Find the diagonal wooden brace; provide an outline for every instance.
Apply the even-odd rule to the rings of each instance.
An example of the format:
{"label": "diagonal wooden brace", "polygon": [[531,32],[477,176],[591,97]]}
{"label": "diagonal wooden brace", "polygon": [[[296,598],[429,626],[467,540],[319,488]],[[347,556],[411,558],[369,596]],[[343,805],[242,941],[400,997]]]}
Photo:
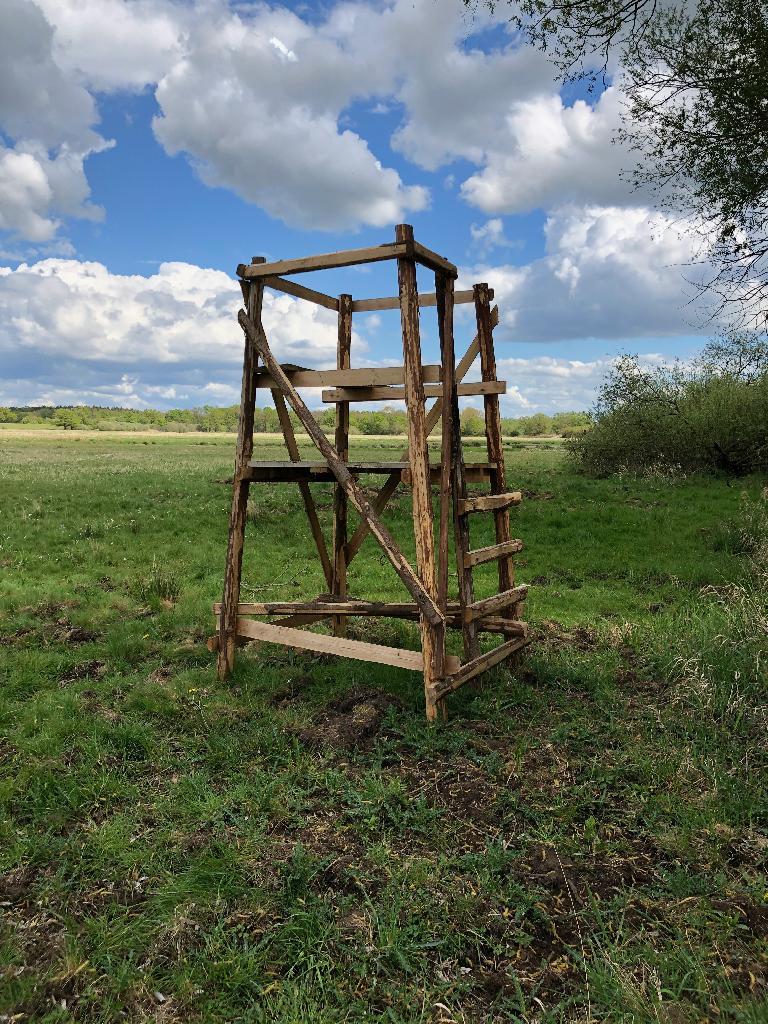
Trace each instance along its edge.
{"label": "diagonal wooden brace", "polygon": [[273,355],[262,328],[257,329],[245,311],[240,310],[238,320],[248,339],[257,348],[278,389],[282,392],[312,441],[325,459],[331,471],[346,493],[350,501],[379,543],[396,572],[414,599],[427,620],[434,625],[444,624],[444,617],[410,565],[405,558],[389,531],[379,519],[371,504],[357,484],[346,465],[328,439]]}

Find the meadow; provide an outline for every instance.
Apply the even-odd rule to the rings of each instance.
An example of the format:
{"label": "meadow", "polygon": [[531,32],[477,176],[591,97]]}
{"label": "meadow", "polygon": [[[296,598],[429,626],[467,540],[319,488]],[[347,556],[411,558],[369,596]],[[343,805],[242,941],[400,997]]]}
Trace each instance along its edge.
{"label": "meadow", "polygon": [[[240,651],[234,677],[220,684],[207,645],[223,575],[234,441],[225,435],[95,435],[13,431],[0,432],[0,1021],[29,1022],[279,1022],[287,1024],[489,1022],[655,1024],[768,1021],[768,923],[765,653],[768,614],[756,561],[764,506],[760,478],[581,477],[558,441],[508,442],[509,486],[525,493],[512,532],[525,540],[518,576],[531,587],[526,613],[536,640],[516,663],[488,673],[479,690],[455,694],[447,723],[426,725],[418,674],[255,644]],[[325,589],[297,492],[287,485],[252,488],[243,600],[310,598]],[[404,591],[370,539],[349,570],[352,595],[396,599]],[[351,635],[415,648],[418,634],[410,623],[356,620]],[[386,520],[411,555],[409,495],[399,491]],[[352,455],[395,457],[402,440],[352,439]],[[257,438],[259,458],[284,458],[275,439]],[[331,486],[316,485],[321,515],[330,522]],[[490,517],[473,532],[473,547],[492,542]],[[479,597],[494,590],[488,567],[477,573]]]}

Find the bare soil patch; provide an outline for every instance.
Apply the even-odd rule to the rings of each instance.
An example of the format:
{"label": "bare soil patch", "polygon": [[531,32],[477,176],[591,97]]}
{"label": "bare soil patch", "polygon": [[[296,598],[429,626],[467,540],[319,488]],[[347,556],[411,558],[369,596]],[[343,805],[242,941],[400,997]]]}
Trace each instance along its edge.
{"label": "bare soil patch", "polygon": [[314,719],[309,727],[298,732],[298,739],[309,748],[334,748],[348,750],[369,748],[380,728],[389,707],[403,707],[402,702],[392,695],[378,689],[359,689],[330,701]]}

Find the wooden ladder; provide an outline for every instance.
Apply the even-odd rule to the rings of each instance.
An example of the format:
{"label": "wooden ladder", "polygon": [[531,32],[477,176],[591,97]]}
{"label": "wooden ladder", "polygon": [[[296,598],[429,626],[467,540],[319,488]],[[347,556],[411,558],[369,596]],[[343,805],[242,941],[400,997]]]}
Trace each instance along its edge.
{"label": "wooden ladder", "polygon": [[[513,555],[523,549],[522,541],[511,538],[509,509],[522,501],[521,491],[507,491],[498,393],[488,392],[483,395],[486,440],[490,473],[490,494],[468,497],[461,437],[457,391],[454,386],[452,397],[452,432],[455,442],[453,457],[454,474],[453,487],[456,555],[465,660],[479,659],[478,633],[485,618],[498,615],[509,621],[508,640],[501,648],[518,644],[525,634],[525,627],[519,621],[519,608],[527,593],[527,586],[515,586],[515,569]],[[474,294],[482,380],[486,382],[497,380],[488,285],[479,284],[474,286]],[[470,520],[473,514],[490,511],[494,518],[496,544],[472,550],[470,540]],[[475,601],[473,573],[474,567],[491,561],[497,561],[499,590],[497,594]]]}

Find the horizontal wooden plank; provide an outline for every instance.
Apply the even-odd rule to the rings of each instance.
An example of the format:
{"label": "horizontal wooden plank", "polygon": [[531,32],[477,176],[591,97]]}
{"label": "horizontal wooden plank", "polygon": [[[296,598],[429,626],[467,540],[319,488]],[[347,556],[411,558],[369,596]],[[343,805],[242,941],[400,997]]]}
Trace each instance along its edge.
{"label": "horizontal wooden plank", "polygon": [[465,515],[470,513],[503,510],[509,507],[520,504],[523,494],[519,491],[493,495],[483,495],[458,499],[458,515]]}
{"label": "horizontal wooden plank", "polygon": [[[280,471],[284,469],[303,471],[320,474],[324,473],[329,465],[323,461],[281,461],[257,460],[253,459],[247,464],[250,468]],[[408,467],[409,463],[403,460],[391,461],[364,461],[352,459],[345,463],[351,472],[360,473],[387,473],[397,471]]]}
{"label": "horizontal wooden plank", "polygon": [[409,245],[405,243],[388,243],[379,246],[356,249],[281,260],[270,263],[258,264],[240,264],[237,268],[238,277],[249,279],[288,274],[300,273],[358,265],[392,259],[409,255]]}
{"label": "horizontal wooden plank", "polygon": [[273,289],[314,303],[321,306],[336,311],[340,308],[338,299],[294,282],[283,279],[277,276],[269,276],[263,280],[263,284]]}
{"label": "horizontal wooden plank", "polygon": [[[404,385],[404,366],[343,369],[326,369],[316,370],[283,366],[284,372],[294,387],[308,387],[337,386],[349,388],[369,388],[375,386]],[[438,364],[426,364],[422,367],[423,379],[428,382],[440,382],[442,375],[442,367]],[[260,372],[255,375],[255,387],[260,388],[276,388],[276,383],[268,372]]]}
{"label": "horizontal wooden plank", "polygon": [[[385,401],[403,401],[405,397],[405,388],[396,386],[375,386],[355,388],[336,388],[322,391],[322,401],[327,404],[342,402]],[[497,395],[506,393],[506,381],[479,381],[457,384],[458,396]],[[424,384],[424,398],[442,398],[442,384]]]}
{"label": "horizontal wooden plank", "polygon": [[[334,655],[362,661],[388,665],[413,671],[423,672],[424,666],[422,653],[338,637],[315,633],[270,623],[264,623],[238,616],[237,623],[237,632],[239,636],[309,651]],[[445,656],[446,673],[455,673],[460,667],[460,660],[454,656]]]}
{"label": "horizontal wooden plank", "polygon": [[471,622],[488,615],[494,614],[510,606],[526,599],[528,591],[527,585],[520,585],[508,590],[474,602],[466,607],[464,611],[464,618],[465,622]]}
{"label": "horizontal wooden plank", "polygon": [[470,567],[500,558],[520,551],[523,547],[523,542],[517,538],[500,544],[493,545],[467,552],[464,558],[465,567]]}
{"label": "horizontal wooden plank", "polygon": [[[237,612],[241,615],[274,615],[311,614],[386,617],[407,617],[420,612],[416,602],[390,602],[335,598],[331,595],[324,595],[317,598],[305,600],[263,602],[239,602]],[[460,614],[461,610],[458,602],[448,602],[448,614]],[[216,601],[213,605],[214,614],[218,614],[220,610],[220,603]]]}
{"label": "horizontal wooden plank", "polygon": [[479,632],[503,633],[509,636],[522,637],[527,637],[529,634],[529,626],[527,622],[520,620],[514,620],[493,616],[476,621],[476,627]]}
{"label": "horizontal wooden plank", "polygon": [[413,248],[413,257],[419,263],[435,271],[442,271],[455,279],[458,275],[458,271],[455,265],[442,256],[429,249],[425,246],[414,240],[412,244]]}
{"label": "horizontal wooden plank", "polygon": [[[343,611],[349,615],[402,618],[413,621],[419,620],[419,610],[415,602],[378,602],[350,601],[347,609],[340,609],[337,603],[312,601],[276,602],[242,602],[238,604],[238,615],[256,615],[287,616],[277,624],[288,626],[309,625],[326,620]],[[528,636],[529,625],[521,620],[511,620],[488,615],[477,622],[477,629],[484,632],[503,633],[512,636]],[[446,613],[446,624],[453,629],[462,630],[462,612],[458,602],[448,602]],[[217,602],[212,605],[215,616],[220,613],[221,604]]]}
{"label": "horizontal wooden plank", "polygon": [[[399,297],[388,297],[357,300],[353,300],[352,307],[353,312],[366,312],[387,310],[400,308],[400,302]],[[474,294],[473,290],[454,291],[454,304],[464,304],[474,302]],[[419,293],[419,307],[434,307],[436,303],[436,293]],[[493,298],[493,290],[489,288],[489,298]]]}
{"label": "horizontal wooden plank", "polygon": [[466,682],[492,667],[498,664],[530,643],[530,637],[513,637],[493,650],[485,653],[461,666],[459,670],[437,682],[434,691],[435,699],[441,699],[457,689]]}

